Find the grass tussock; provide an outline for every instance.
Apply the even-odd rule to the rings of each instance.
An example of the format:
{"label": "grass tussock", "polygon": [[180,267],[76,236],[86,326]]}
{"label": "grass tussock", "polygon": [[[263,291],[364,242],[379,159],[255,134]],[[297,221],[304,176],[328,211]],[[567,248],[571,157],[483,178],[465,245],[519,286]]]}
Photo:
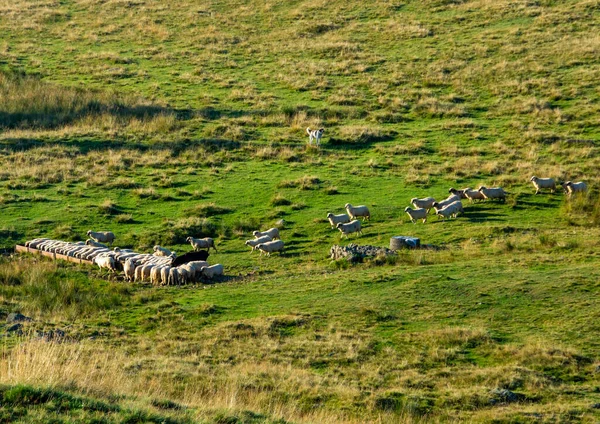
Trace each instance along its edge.
{"label": "grass tussock", "polygon": [[562,205],[561,210],[562,213],[570,222],[586,226],[600,226],[600,199],[596,192],[590,191],[584,194],[578,193],[574,194],[571,198],[566,197]]}

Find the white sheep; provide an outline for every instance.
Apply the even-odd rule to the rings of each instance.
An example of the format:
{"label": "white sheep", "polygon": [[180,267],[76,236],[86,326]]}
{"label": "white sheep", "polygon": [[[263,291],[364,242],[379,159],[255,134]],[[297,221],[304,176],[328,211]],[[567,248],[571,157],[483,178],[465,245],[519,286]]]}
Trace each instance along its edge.
{"label": "white sheep", "polygon": [[539,190],[547,188],[551,190],[551,193],[554,193],[556,189],[556,184],[553,178],[539,178],[535,176],[532,176],[530,180],[533,184],[536,189],[535,195],[536,193],[536,195],[541,191]]}
{"label": "white sheep", "polygon": [[161,276],[161,270],[163,266],[156,266],[152,268],[150,278],[152,285],[156,286],[160,285],[162,281]]}
{"label": "white sheep", "polygon": [[171,267],[169,270],[168,284],[171,285],[179,285],[180,283],[180,273],[178,268],[176,267]]}
{"label": "white sheep", "polygon": [[195,280],[196,275],[197,271],[195,266],[191,265],[189,264],[191,263],[187,263],[180,266],[179,265],[180,272],[184,280],[184,282],[194,282]]}
{"label": "white sheep", "polygon": [[341,238],[344,234],[348,239],[348,234],[356,232],[356,233],[361,234],[362,234],[361,226],[361,222],[358,220],[354,220],[349,223],[344,224],[342,223],[338,223],[337,225],[337,229],[342,233]]}
{"label": "white sheep", "polygon": [[107,243],[112,246],[112,242],[116,239],[114,233],[110,232],[111,231],[99,232],[95,232],[91,230],[88,230],[87,235],[89,237],[95,240],[96,242]]}
{"label": "white sheep", "polygon": [[163,266],[161,269],[161,280],[163,285],[168,285],[169,281],[170,269],[172,268],[169,266]]}
{"label": "white sheep", "polygon": [[269,236],[273,239],[271,240],[280,239],[279,229],[275,227],[274,227],[262,232],[260,231],[255,231],[253,232],[253,236],[257,239],[264,236]]}
{"label": "white sheep", "polygon": [[458,196],[462,199],[466,199],[467,197],[465,191],[469,189],[467,188],[459,190],[452,188],[451,188],[447,191],[450,193]]}
{"label": "white sheep", "polygon": [[162,247],[159,245],[155,245],[153,248],[153,254],[154,256],[163,257],[167,257],[171,256],[173,252],[166,248]]}
{"label": "white sheep", "polygon": [[433,203],[435,203],[435,199],[432,197],[429,197],[425,198],[412,198],[410,202],[414,207],[418,209],[423,208],[427,210],[428,213],[431,208],[432,208]]}
{"label": "white sheep", "polygon": [[202,267],[200,271],[202,275],[206,278],[211,279],[217,276],[222,276],[224,273],[224,269],[222,264],[214,264],[216,265]]}
{"label": "white sheep", "polygon": [[457,201],[461,201],[460,196],[452,194],[448,197],[442,201],[438,202],[434,202],[432,205],[436,210],[441,209]]}
{"label": "white sheep", "polygon": [[85,244],[89,246],[98,247],[107,248],[107,246],[92,239],[87,239],[85,243]]}
{"label": "white sheep", "polygon": [[263,253],[266,253],[269,257],[271,253],[279,251],[280,253],[283,252],[284,246],[284,242],[281,240],[274,240],[276,241],[272,241],[259,244],[256,247],[257,250],[260,250],[262,257]]}
{"label": "white sheep", "polygon": [[352,204],[346,203],[345,208],[347,212],[351,219],[355,219],[358,217],[362,217],[363,221],[366,219],[366,220],[370,220],[370,213],[368,207],[364,205],[356,206],[350,205]]}
{"label": "white sheep", "polygon": [[485,200],[484,196],[480,191],[469,188],[465,188],[464,191],[465,196],[469,199],[470,203],[472,203],[476,200],[481,201]]}
{"label": "white sheep", "polygon": [[190,243],[194,250],[198,251],[202,249],[207,249],[207,251],[212,247],[216,252],[217,250],[213,239],[208,237],[200,239],[198,239],[194,238],[190,236],[186,238],[186,242]]}
{"label": "white sheep", "polygon": [[575,193],[583,193],[587,191],[587,184],[584,182],[578,182],[574,183],[570,181],[566,181],[563,185],[569,197],[570,197]]}
{"label": "white sheep", "polygon": [[112,256],[104,255],[100,255],[102,256],[97,256],[94,261],[99,267],[100,269],[104,268],[108,269],[112,272],[116,272],[116,266],[114,258]]}
{"label": "white sheep", "polygon": [[489,200],[498,199],[504,201],[506,200],[506,196],[507,194],[501,187],[491,188],[487,188],[484,186],[482,186],[477,190],[482,193],[486,200],[489,199]]}
{"label": "white sheep", "polygon": [[262,243],[272,241],[271,237],[267,235],[251,240],[247,240],[245,243],[246,246],[250,246],[252,249],[252,251],[256,250],[256,246]]}
{"label": "white sheep", "polygon": [[346,223],[350,222],[350,218],[348,214],[341,214],[335,215],[331,213],[327,213],[327,218],[330,223],[332,230],[336,227],[338,223]]}
{"label": "white sheep", "polygon": [[409,207],[405,207],[405,211],[409,216],[412,222],[415,224],[417,219],[423,219],[423,223],[425,223],[427,218],[427,213],[428,213],[427,209],[423,208],[414,209],[414,210]]}
{"label": "white sheep", "polygon": [[436,206],[436,215],[443,217],[444,221],[447,218],[452,217],[456,218],[458,214],[464,212],[461,200],[452,203],[448,205],[443,208],[439,209]]}
{"label": "white sheep", "polygon": [[136,262],[131,259],[128,259],[124,262],[123,267],[123,271],[125,276],[125,280],[129,282],[134,281],[135,277]]}

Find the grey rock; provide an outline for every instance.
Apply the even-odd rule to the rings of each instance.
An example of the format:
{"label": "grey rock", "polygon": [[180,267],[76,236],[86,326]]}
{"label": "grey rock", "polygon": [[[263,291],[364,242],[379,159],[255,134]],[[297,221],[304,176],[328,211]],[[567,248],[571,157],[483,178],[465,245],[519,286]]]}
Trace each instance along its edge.
{"label": "grey rock", "polygon": [[17,335],[22,335],[23,333],[22,329],[23,325],[19,323],[15,324],[14,324],[8,327],[6,330],[7,333],[13,333]]}
{"label": "grey rock", "polygon": [[32,319],[19,313],[10,313],[7,317],[6,322],[8,323],[23,322],[32,321]]}
{"label": "grey rock", "polygon": [[366,245],[360,246],[352,243],[344,247],[337,245],[333,245],[330,250],[331,259],[335,260],[345,258],[351,262],[361,262],[366,257],[374,257],[384,255],[384,256],[395,255],[395,253],[389,249],[370,245]]}
{"label": "grey rock", "polygon": [[506,389],[497,388],[490,391],[490,402],[492,405],[501,404],[511,403],[523,401],[527,398],[525,395],[511,391]]}

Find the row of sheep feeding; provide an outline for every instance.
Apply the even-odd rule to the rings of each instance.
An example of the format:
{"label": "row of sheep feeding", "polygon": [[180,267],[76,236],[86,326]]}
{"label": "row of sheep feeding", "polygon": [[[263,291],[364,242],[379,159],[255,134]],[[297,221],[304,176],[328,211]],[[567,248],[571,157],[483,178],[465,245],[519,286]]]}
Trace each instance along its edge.
{"label": "row of sheep feeding", "polygon": [[177,285],[198,282],[220,276],[224,273],[223,265],[219,264],[210,266],[206,260],[210,254],[206,251],[190,252],[178,257],[174,255],[155,254],[158,250],[153,254],[138,253],[128,249],[121,249],[116,247],[112,250],[107,247],[97,246],[82,242],[67,242],[41,238],[24,243],[26,247],[42,251],[55,253],[75,258],[93,262],[101,269],[106,269],[113,273],[122,272],[126,281],[145,282],[150,282],[154,285]]}

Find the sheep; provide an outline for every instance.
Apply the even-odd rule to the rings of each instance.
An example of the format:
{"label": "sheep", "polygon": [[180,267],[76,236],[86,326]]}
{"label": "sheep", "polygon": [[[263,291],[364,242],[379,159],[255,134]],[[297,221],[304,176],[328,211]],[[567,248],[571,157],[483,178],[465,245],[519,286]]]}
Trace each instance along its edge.
{"label": "sheep", "polygon": [[412,198],[410,202],[414,207],[418,209],[423,208],[427,210],[428,213],[431,208],[432,208],[433,203],[435,203],[435,199],[432,197],[429,197],[425,198],[421,198],[423,199],[416,198]]}
{"label": "sheep", "polygon": [[501,188],[500,187],[492,188],[487,188],[484,186],[479,186],[481,187],[477,190],[482,193],[486,200],[487,199],[498,199],[505,202],[507,193]]}
{"label": "sheep", "polygon": [[583,193],[587,191],[587,185],[586,183],[581,181],[581,182],[574,183],[570,181],[566,181],[563,185],[569,197],[570,197],[575,193]]}
{"label": "sheep", "polygon": [[264,236],[270,236],[272,240],[279,239],[280,239],[279,229],[275,227],[274,227],[262,232],[260,231],[255,231],[253,232],[253,236],[257,239]]}
{"label": "sheep", "polygon": [[85,243],[85,244],[89,246],[96,247],[108,248],[107,246],[92,239],[87,239]]}
{"label": "sheep", "polygon": [[447,191],[450,193],[458,196],[462,199],[466,199],[467,197],[465,192],[469,189],[467,188],[461,190],[459,190],[452,188],[451,188]]}
{"label": "sheep", "polygon": [[343,214],[335,215],[331,213],[327,213],[327,218],[331,225],[331,228],[334,229],[338,223],[346,223],[350,222],[350,218],[347,214]]}
{"label": "sheep", "polygon": [[472,188],[467,188],[463,190],[465,195],[469,200],[471,204],[472,203],[476,200],[482,201],[486,199],[485,198],[483,194],[477,190],[471,189]]}
{"label": "sheep", "polygon": [[256,246],[262,243],[272,241],[271,237],[267,235],[251,240],[247,240],[245,243],[246,246],[250,246],[252,248],[251,252],[252,251],[256,250]]}
{"label": "sheep", "polygon": [[344,224],[342,223],[338,223],[337,225],[337,229],[342,233],[341,238],[344,234],[348,239],[348,234],[355,232],[359,234],[362,234],[361,226],[361,222],[357,220],[354,220],[349,223]]}
{"label": "sheep", "polygon": [[423,208],[414,209],[414,210],[409,207],[405,207],[405,211],[409,216],[412,222],[415,224],[417,219],[423,219],[423,223],[425,223],[427,218],[427,213],[428,213],[427,209]]}
{"label": "sheep", "polygon": [[358,217],[362,217],[363,221],[366,219],[366,220],[370,220],[370,213],[368,207],[364,205],[356,206],[357,207],[350,205],[352,204],[346,203],[345,208],[347,212],[351,219],[355,219]]}
{"label": "sheep", "polygon": [[206,278],[211,279],[217,276],[222,276],[224,273],[223,265],[221,264],[214,264],[216,265],[202,267],[200,270],[202,276]]}
{"label": "sheep", "polygon": [[211,246],[216,252],[217,250],[213,239],[208,237],[201,239],[197,239],[190,236],[186,238],[186,242],[190,243],[193,248],[195,251],[199,251],[201,249],[205,249],[210,250]]}
{"label": "sheep", "polygon": [[134,281],[135,276],[136,262],[131,259],[127,259],[124,264],[123,269],[125,277],[125,280],[129,282]]}
{"label": "sheep", "polygon": [[170,269],[172,268],[169,266],[163,266],[161,269],[161,280],[163,285],[168,285],[169,281]]}
{"label": "sheep", "polygon": [[111,256],[103,255],[95,258],[94,262],[98,265],[100,269],[105,268],[109,269],[112,273],[116,271],[115,261],[113,257]]}
{"label": "sheep", "polygon": [[150,281],[151,276],[151,272],[152,268],[156,265],[149,264],[143,266],[142,269],[141,273],[142,281]]}
{"label": "sheep", "polygon": [[436,215],[443,217],[444,221],[447,218],[452,217],[456,218],[457,214],[464,212],[463,207],[461,201],[456,201],[440,209],[436,207]]}
{"label": "sheep", "polygon": [[554,193],[556,189],[556,184],[553,178],[539,178],[535,176],[532,176],[530,180],[533,184],[536,189],[535,195],[536,194],[537,195],[540,191],[541,189],[545,188],[549,188],[551,191],[551,193]]}
{"label": "sheep", "polygon": [[433,203],[432,206],[433,207],[437,209],[443,209],[444,207],[449,205],[457,201],[461,201],[460,196],[452,194],[448,197],[442,201]]}
{"label": "sheep", "polygon": [[167,257],[171,256],[173,252],[166,248],[161,247],[160,245],[155,245],[153,248],[153,255],[161,257],[162,256]]}
{"label": "sheep", "polygon": [[184,264],[179,267],[180,271],[184,277],[186,283],[187,282],[193,282],[195,281],[196,273],[196,267],[187,263],[185,264]]}
{"label": "sheep", "polygon": [[109,231],[103,232],[95,232],[91,230],[88,230],[86,234],[89,237],[96,241],[96,242],[107,243],[112,246],[112,244],[116,237],[115,237],[114,233]]}
{"label": "sheep", "polygon": [[257,245],[255,249],[260,250],[262,257],[263,253],[266,253],[268,257],[272,253],[278,251],[282,254],[284,247],[284,242],[281,240],[274,240],[276,241],[265,242]]}
{"label": "sheep", "polygon": [[179,285],[180,283],[180,274],[178,268],[174,267],[169,268],[168,284],[171,285]]}
{"label": "sheep", "polygon": [[160,285],[162,281],[161,276],[161,272],[162,266],[156,266],[152,268],[150,276],[150,280],[152,284],[152,285],[156,286]]}
{"label": "sheep", "polygon": [[209,255],[208,251],[202,250],[198,252],[195,251],[186,253],[173,259],[171,262],[171,266],[177,266],[193,261],[199,261],[197,260],[205,261]]}

